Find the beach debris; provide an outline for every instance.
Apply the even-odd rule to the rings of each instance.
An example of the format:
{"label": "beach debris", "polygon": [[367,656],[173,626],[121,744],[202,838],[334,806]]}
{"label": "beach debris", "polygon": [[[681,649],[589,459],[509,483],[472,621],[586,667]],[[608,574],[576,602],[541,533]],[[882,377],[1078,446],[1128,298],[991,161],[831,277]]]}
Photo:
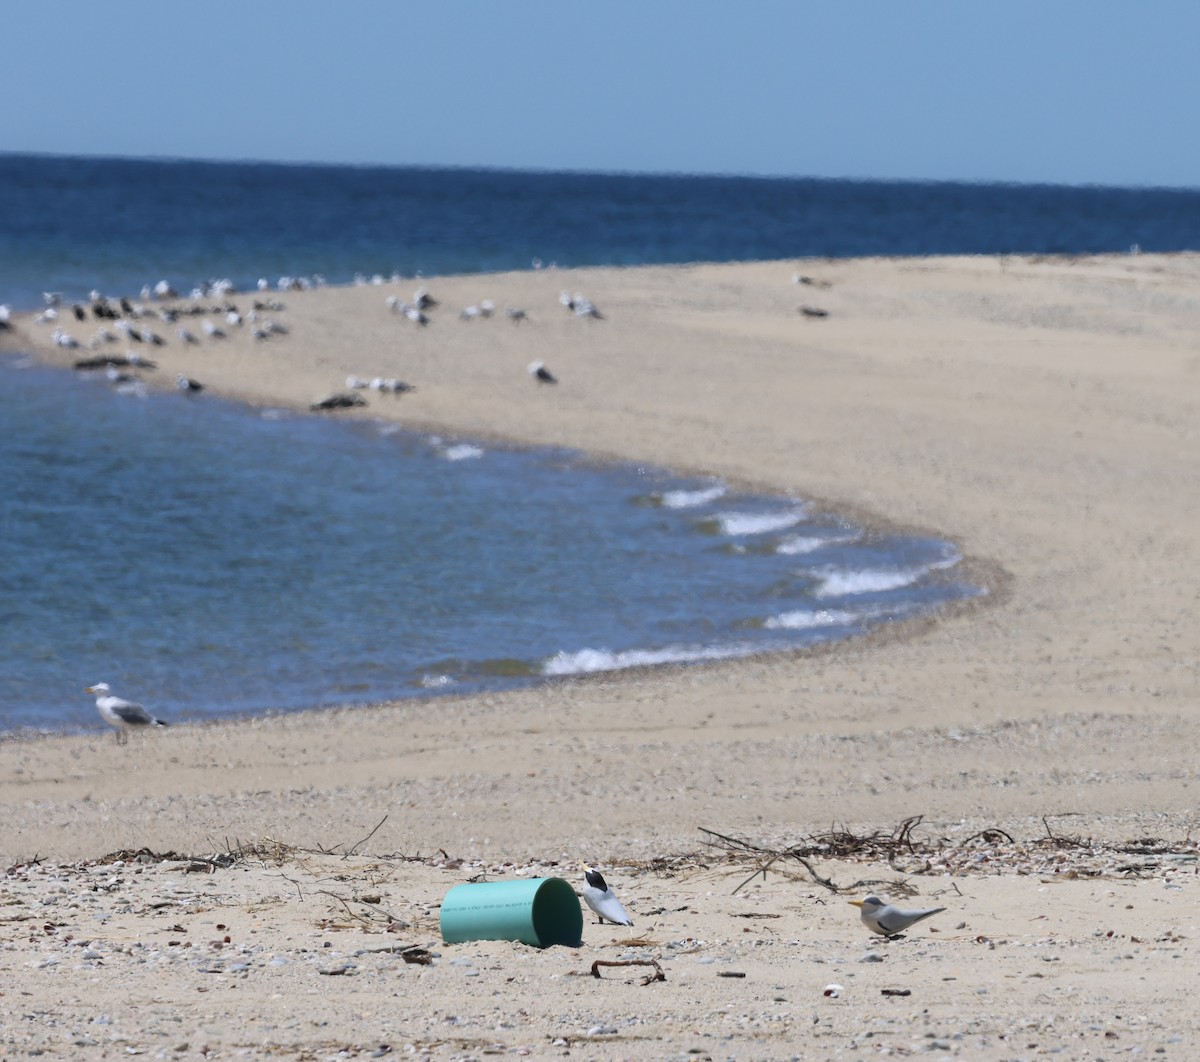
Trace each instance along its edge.
{"label": "beach debris", "polygon": [[736,971],[718,971],[717,976],[721,978],[743,979],[747,976],[744,972]]}
{"label": "beach debris", "polygon": [[[1040,877],[1044,883],[1104,877],[1120,881],[1156,876],[1181,864],[1200,864],[1196,841],[1180,842],[1151,837],[1120,841],[1102,841],[1060,834],[1044,816],[1045,835],[1023,840],[998,827],[983,828],[963,839],[924,838],[915,834],[923,816],[913,814],[891,830],[879,829],[857,834],[843,828],[809,835],[783,847],[768,846],[701,827],[707,845],[724,853],[728,864],[751,866],[751,872],[733,890],[734,895],[771,869],[785,880],[815,882],[833,894],[852,893],[885,885],[892,895],[917,896],[917,889],[902,876],[889,881],[873,877],[840,885],[815,870],[814,860],[835,859],[845,863],[887,863],[899,874],[949,876],[991,875],[1000,872]],[[792,868],[792,860],[802,866],[803,872]],[[959,893],[953,881],[948,888]]]}
{"label": "beach debris", "polygon": [[933,915],[945,911],[946,907],[904,910],[886,903],[874,895],[869,895],[863,900],[850,900],[850,904],[859,908],[863,924],[872,932],[890,939],[897,939],[907,928]]}
{"label": "beach debris", "polygon": [[127,740],[129,730],[147,727],[167,727],[167,723],[154,717],[140,704],[115,696],[106,682],[100,682],[86,688],[84,692],[95,696],[97,710],[104,721],[115,728],[117,743],[124,744]]}
{"label": "beach debris", "polygon": [[829,317],[829,312],[825,309],[809,305],[803,305],[798,308],[798,311],[802,316],[813,319],[819,319]]}
{"label": "beach debris", "polygon": [[545,365],[546,364],[540,360],[529,363],[528,371],[539,383],[548,384],[555,384],[558,382],[556,378]]}
{"label": "beach debris", "polygon": [[881,990],[881,995],[888,997],[908,997],[913,993],[908,989],[885,988]]}
{"label": "beach debris", "polygon": [[582,891],[583,898],[588,907],[597,915],[599,925],[607,921],[618,925],[633,926],[633,922],[623,906],[606,882],[600,872],[585,864],[581,864],[584,874],[585,884]]}
{"label": "beach debris", "polygon": [[309,408],[313,411],[322,411],[367,406],[367,401],[363,396],[355,391],[333,393],[318,401],[311,404]]}
{"label": "beach debris", "polygon": [[652,967],[655,972],[642,978],[640,984],[644,986],[659,981],[666,981],[665,973],[656,959],[632,959],[628,960],[595,960],[591,966],[591,975],[597,979],[602,979],[600,967],[622,967],[645,966]]}

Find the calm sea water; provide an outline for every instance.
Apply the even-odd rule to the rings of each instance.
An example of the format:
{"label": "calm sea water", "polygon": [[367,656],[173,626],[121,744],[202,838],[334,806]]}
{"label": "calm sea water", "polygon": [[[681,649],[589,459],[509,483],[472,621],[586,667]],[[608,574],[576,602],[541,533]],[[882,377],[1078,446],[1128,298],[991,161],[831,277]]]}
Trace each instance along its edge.
{"label": "calm sea water", "polygon": [[[117,394],[104,381],[0,359],[0,727],[98,725],[82,686],[102,680],[171,719],[509,686],[546,676],[758,652],[840,637],[969,594],[947,543],[870,535],[792,499],[737,497],[718,482],[680,480],[665,471],[623,467],[597,470],[569,452],[504,450],[207,401]],[[261,276],[322,274],[330,283],[348,283],[356,273],[439,273],[581,265],[930,253],[1165,251],[1200,247],[1200,194],[1188,191],[595,175],[46,158],[0,155],[0,301],[22,309],[40,304],[42,291],[132,293],[163,278],[182,290],[218,277],[248,288]]]}
{"label": "calm sea water", "polygon": [[39,303],[43,289],[80,297],[96,286],[111,294],[131,294],[163,278],[184,291],[207,279],[227,277],[244,288],[262,276],[323,274],[331,283],[348,283],[355,273],[440,274],[529,268],[534,259],[572,266],[878,255],[1123,252],[1136,245],[1149,252],[1200,248],[1200,190],[1184,190],[786,179],[567,174],[457,169],[354,167],[37,157],[0,154],[0,301],[25,309]]}
{"label": "calm sea water", "polygon": [[509,686],[542,677],[657,663],[720,658],[850,636],[878,623],[975,592],[956,576],[954,551],[942,541],[874,536],[807,508],[800,499],[737,496],[716,481],[690,481],[641,467],[596,468],[570,452],[490,448],[402,432],[385,425],[332,421],[208,400],[117,393],[101,376],[71,375],[13,357],[0,360],[0,498],[0,726],[95,725],[94,710],[80,689],[97,680],[139,697],[167,718],[197,717]]}

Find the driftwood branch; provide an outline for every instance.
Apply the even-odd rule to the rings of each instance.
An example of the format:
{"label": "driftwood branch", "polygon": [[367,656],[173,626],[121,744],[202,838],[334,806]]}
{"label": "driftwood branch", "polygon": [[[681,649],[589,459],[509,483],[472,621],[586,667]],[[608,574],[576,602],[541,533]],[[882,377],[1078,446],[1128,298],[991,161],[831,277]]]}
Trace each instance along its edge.
{"label": "driftwood branch", "polygon": [[631,960],[595,960],[591,966],[591,975],[599,980],[601,976],[599,971],[600,967],[618,967],[649,966],[654,969],[654,973],[643,977],[640,983],[644,986],[657,981],[666,981],[665,974],[657,960],[651,959],[635,959]]}

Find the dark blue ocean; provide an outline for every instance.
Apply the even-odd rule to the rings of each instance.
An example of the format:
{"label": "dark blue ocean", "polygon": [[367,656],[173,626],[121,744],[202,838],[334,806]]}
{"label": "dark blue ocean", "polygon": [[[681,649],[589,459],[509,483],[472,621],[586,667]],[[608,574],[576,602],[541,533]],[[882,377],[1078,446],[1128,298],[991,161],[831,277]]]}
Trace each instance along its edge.
{"label": "dark blue ocean", "polygon": [[1142,189],[730,177],[609,175],[491,170],[360,167],[39,157],[0,154],[0,302],[30,309],[47,289],[80,298],[92,289],[131,294],[163,278],[183,292],[209,279],[227,277],[244,289],[260,277],[324,275],[330,283],[348,283],[356,273],[423,275],[525,269],[536,259],[564,267],[831,257],[1028,253],[1159,252],[1200,249],[1200,190]]}
{"label": "dark blue ocean", "polygon": [[[873,534],[793,498],[740,497],[723,484],[641,467],[596,468],[577,454],[478,445],[205,400],[202,413],[181,396],[122,395],[100,379],[54,371],[11,355],[0,363],[0,729],[98,727],[82,687],[99,681],[175,720],[508,687],[559,675],[742,655],[837,639],[986,589],[965,584],[952,544]],[[1072,253],[1200,248],[1200,192],[1178,191],[143,161],[0,155],[0,301],[20,310],[40,305],[43,292],[133,294],[163,278],[182,291],[220,278],[250,288],[260,276],[315,276],[346,284],[357,274],[422,275],[563,266],[942,253]]]}

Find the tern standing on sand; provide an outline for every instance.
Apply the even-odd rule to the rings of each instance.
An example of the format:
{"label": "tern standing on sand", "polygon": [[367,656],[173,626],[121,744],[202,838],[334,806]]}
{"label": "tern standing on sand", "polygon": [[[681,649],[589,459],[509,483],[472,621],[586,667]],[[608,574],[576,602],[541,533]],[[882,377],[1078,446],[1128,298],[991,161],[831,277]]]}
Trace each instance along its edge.
{"label": "tern standing on sand", "polygon": [[584,899],[588,906],[598,917],[600,922],[608,921],[618,925],[633,926],[633,921],[599,872],[583,863],[585,883],[582,893]]}
{"label": "tern standing on sand", "polygon": [[128,740],[128,730],[155,726],[164,727],[168,724],[154,717],[141,705],[113,695],[108,684],[102,682],[86,688],[83,692],[95,695],[97,710],[104,721],[115,728],[117,742],[122,745]]}

